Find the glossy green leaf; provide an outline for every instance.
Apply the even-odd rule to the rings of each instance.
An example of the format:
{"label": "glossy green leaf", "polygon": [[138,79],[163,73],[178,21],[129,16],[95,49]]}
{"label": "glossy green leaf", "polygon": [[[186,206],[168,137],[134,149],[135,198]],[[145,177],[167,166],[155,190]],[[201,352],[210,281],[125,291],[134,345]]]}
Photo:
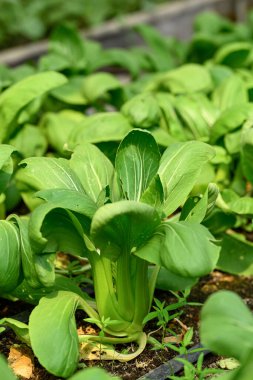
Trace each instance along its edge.
{"label": "glossy green leaf", "polygon": [[4,220],[0,220],[0,242],[1,240],[0,249],[0,293],[6,293],[14,289],[18,285],[20,278],[20,272],[21,268],[20,266],[21,262],[20,253],[20,240],[17,228],[13,223]]}
{"label": "glossy green leaf", "polygon": [[95,146],[87,143],[83,143],[82,145],[77,146],[73,153],[69,162],[71,168],[78,176],[87,195],[96,203],[100,194],[107,186],[112,187],[113,178],[114,174],[114,169],[112,164],[106,156]]}
{"label": "glossy green leaf", "polygon": [[214,184],[209,184],[205,192],[202,196],[195,196],[188,198],[182,209],[180,216],[180,220],[182,220],[194,222],[201,223],[207,214],[210,213],[214,206],[216,200],[219,193],[218,187]]}
{"label": "glossy green leaf", "polygon": [[91,236],[95,243],[103,255],[105,255],[115,261],[123,250],[131,251],[145,244],[152,235],[160,222],[160,219],[158,214],[154,208],[146,204],[133,201],[120,201],[112,204],[108,204],[98,209],[93,218],[91,228]]}
{"label": "glossy green leaf", "polygon": [[204,346],[219,354],[238,359],[239,361],[243,361],[253,349],[253,316],[251,312],[237,294],[226,291],[221,291],[212,295],[205,304],[202,309],[200,331],[201,340]]}
{"label": "glossy green leaf", "polygon": [[28,77],[20,81],[9,88],[0,95],[0,109],[1,107],[0,118],[1,129],[0,136],[0,141],[5,141],[15,129],[16,125],[12,123],[15,117],[21,109],[29,103],[34,99],[40,96],[50,90],[56,87],[61,85],[66,82],[66,78],[61,74],[54,72],[45,72],[37,74]]}
{"label": "glossy green leaf", "polygon": [[195,141],[190,142],[174,144],[167,148],[161,159],[160,166],[158,171],[165,191],[165,197],[164,212],[169,215],[185,202],[187,195],[189,194],[198,178],[202,167],[215,155],[212,147],[204,143]]}
{"label": "glossy green leaf", "polygon": [[29,323],[29,329],[32,348],[41,365],[48,371],[56,376],[60,376],[65,378],[73,374],[77,366],[79,357],[79,344],[74,314],[80,303],[80,296],[70,292],[61,291],[42,298],[38,306],[34,308],[30,316]]}
{"label": "glossy green leaf", "polygon": [[116,157],[115,165],[117,174],[122,187],[122,190],[126,199],[139,201],[143,193],[148,187],[153,178],[156,174],[159,166],[160,154],[158,147],[152,135],[147,132],[139,130],[133,130],[126,136],[119,146]]}

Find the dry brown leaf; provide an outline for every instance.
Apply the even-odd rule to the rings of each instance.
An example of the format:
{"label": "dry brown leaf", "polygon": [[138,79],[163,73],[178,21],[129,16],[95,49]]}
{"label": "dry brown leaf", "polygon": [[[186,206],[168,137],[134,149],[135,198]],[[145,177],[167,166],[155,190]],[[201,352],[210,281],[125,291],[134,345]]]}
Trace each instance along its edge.
{"label": "dry brown leaf", "polygon": [[29,354],[24,354],[20,348],[18,347],[11,347],[10,350],[9,354],[8,359],[9,364],[15,374],[15,375],[24,377],[26,379],[30,379],[33,375],[33,371],[34,367],[32,361],[32,359],[27,355]]}

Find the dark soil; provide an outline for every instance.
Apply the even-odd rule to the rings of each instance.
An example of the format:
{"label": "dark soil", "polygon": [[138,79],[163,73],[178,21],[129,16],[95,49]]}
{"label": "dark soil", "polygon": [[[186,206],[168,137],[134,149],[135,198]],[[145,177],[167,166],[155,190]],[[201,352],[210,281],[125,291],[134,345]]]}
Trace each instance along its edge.
{"label": "dark soil", "polygon": [[[177,355],[173,350],[152,350],[152,346],[148,345],[143,353],[130,362],[122,363],[115,361],[88,361],[81,363],[81,366],[99,366],[104,368],[112,374],[116,376],[120,376],[123,380],[135,380]],[[247,277],[241,277],[222,273],[215,270],[212,274],[201,279],[197,285],[193,288],[191,294],[188,299],[189,302],[198,302],[203,303],[210,294],[218,290],[225,289],[234,291],[242,297],[249,308],[253,311],[253,278]],[[33,376],[29,380],[55,380],[60,378],[49,374],[40,366],[36,358],[34,358],[30,349],[23,344],[20,344],[11,330],[6,333],[1,335],[0,346],[0,351],[8,358],[10,348],[14,345],[19,345],[25,354],[32,358],[34,366]],[[183,313],[180,317],[180,321],[188,327],[193,327],[194,331],[194,344],[199,343],[198,327],[199,323],[199,315],[200,307],[187,305],[183,309]],[[13,302],[0,299],[0,318],[17,314],[30,307],[30,306],[20,302]],[[170,292],[157,291],[155,297],[162,301],[164,300],[167,304],[176,303],[175,297]],[[155,333],[151,333],[158,329],[155,321],[147,325],[146,332],[152,334],[157,340],[161,340],[161,330]],[[177,334],[182,333],[182,328],[178,322],[172,322],[169,327]],[[205,365],[212,367],[217,360],[217,356],[211,355],[206,360]],[[82,320],[86,316],[82,313],[77,313],[77,320],[78,327],[83,326],[81,327],[86,328]],[[136,348],[130,346],[130,350]],[[21,376],[20,379],[25,380]]]}

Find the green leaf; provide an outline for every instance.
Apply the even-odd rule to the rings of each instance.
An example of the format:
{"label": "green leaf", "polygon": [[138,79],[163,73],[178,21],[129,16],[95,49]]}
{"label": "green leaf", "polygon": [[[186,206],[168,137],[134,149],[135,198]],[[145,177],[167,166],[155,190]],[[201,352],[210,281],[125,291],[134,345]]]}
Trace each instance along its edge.
{"label": "green leaf", "polygon": [[143,193],[148,187],[150,183],[156,174],[159,166],[160,154],[158,147],[152,135],[147,132],[139,130],[133,130],[126,136],[119,146],[116,157],[115,165],[117,174],[124,194],[127,199],[132,200],[139,201]]}
{"label": "green leaf", "polygon": [[158,103],[154,96],[151,93],[145,92],[135,96],[123,105],[121,109],[122,114],[125,116],[134,127],[143,128],[148,128],[153,127],[158,125],[161,117],[160,110]]}
{"label": "green leaf", "polygon": [[77,174],[80,181],[87,195],[95,202],[97,202],[100,194],[107,186],[112,187],[113,178],[114,174],[114,169],[112,164],[108,158],[95,146],[87,143],[82,143],[84,144],[78,146],[74,151],[69,162],[71,169]]}
{"label": "green leaf", "polygon": [[15,149],[14,147],[6,144],[0,144],[0,193],[3,192],[7,185],[9,181],[13,171],[13,164],[11,156]]}
{"label": "green leaf", "polygon": [[69,81],[61,86],[51,91],[51,96],[52,96],[60,101],[69,105],[73,105],[82,106],[87,104],[88,102],[84,95],[82,91],[83,81],[84,83],[84,77],[80,76],[73,76],[75,77],[70,77]]}
{"label": "green leaf", "polygon": [[77,366],[79,357],[79,344],[74,314],[80,303],[80,297],[74,293],[63,291],[59,291],[41,299],[39,305],[32,310],[29,321],[29,329],[32,348],[41,365],[48,371],[56,376],[60,376],[65,378],[72,375]]}
{"label": "green leaf", "polygon": [[211,90],[213,86],[212,79],[208,70],[206,67],[197,64],[189,63],[191,64],[186,64],[180,67],[170,71],[165,74],[161,82],[162,86],[170,91],[174,94],[183,94],[199,92],[203,92],[207,93]]}
{"label": "green leaf", "polygon": [[221,47],[216,53],[214,57],[214,61],[216,64],[220,64],[234,68],[245,66],[250,55],[252,51],[252,47],[250,43],[246,42],[240,42],[234,42]]}
{"label": "green leaf", "polygon": [[199,223],[201,223],[207,214],[210,213],[214,206],[219,192],[218,187],[214,184],[209,184],[203,196],[198,197],[196,196],[188,198],[182,209],[180,216],[180,220],[184,220]]}
{"label": "green leaf", "polygon": [[21,109],[33,100],[50,90],[56,87],[61,85],[66,82],[66,78],[62,75],[58,73],[54,72],[45,72],[43,73],[39,73],[28,77],[20,81],[9,88],[0,95],[0,125],[1,123],[0,141],[5,141],[17,127],[13,122],[16,116]]}
{"label": "green leaf", "polygon": [[[96,204],[85,194],[74,191],[63,189],[52,190],[44,191],[38,193],[39,196],[47,200],[47,203],[41,205],[35,209],[31,216],[29,230],[32,246],[36,253],[51,253],[60,250],[67,253],[70,252],[79,256],[83,256],[85,247],[82,237],[84,231],[89,232],[90,221],[96,210]],[[80,219],[76,226],[75,221],[75,217],[70,211],[77,215],[80,214]]]}
{"label": "green leaf", "polygon": [[246,130],[242,133],[241,146],[241,155],[242,169],[244,174],[249,181],[253,184],[253,128],[251,128]]}
{"label": "green leaf", "polygon": [[215,105],[216,105],[223,111],[234,106],[237,106],[239,98],[240,104],[246,103],[250,100],[248,98],[248,93],[246,85],[241,78],[237,75],[232,75],[223,81],[215,90],[212,97]]}
{"label": "green leaf", "polygon": [[62,156],[70,156],[70,152],[67,151],[71,132],[78,127],[79,123],[83,121],[86,117],[81,113],[76,111],[70,110],[65,110],[58,113],[48,112],[44,114],[41,123],[41,127],[45,133],[48,141],[51,147]]}
{"label": "green leaf", "polygon": [[145,244],[152,235],[160,222],[160,219],[158,214],[154,208],[146,204],[133,201],[120,201],[112,204],[108,204],[99,208],[93,218],[91,228],[91,236],[95,243],[96,247],[98,247],[102,254],[115,261],[123,250],[131,251]]}
{"label": "green leaf", "polygon": [[194,139],[205,141],[209,141],[209,125],[205,119],[200,111],[201,107],[194,99],[187,96],[179,96],[175,103],[175,108],[188,129],[190,130],[192,134]]}
{"label": "green leaf", "polygon": [[184,203],[188,194],[189,194],[198,178],[202,167],[213,157],[214,153],[213,148],[205,143],[194,141],[189,142],[174,144],[168,147],[162,156],[158,173],[159,174],[164,188],[165,196],[164,212],[169,215],[175,211],[178,207]]}
{"label": "green leaf", "polygon": [[68,64],[63,68],[68,68],[78,70],[84,69],[87,63],[86,61],[84,45],[83,41],[81,37],[75,29],[69,26],[65,25],[59,25],[53,32],[49,42],[49,52],[59,56],[62,60]]}
{"label": "green leaf", "polygon": [[167,291],[171,290],[174,291],[179,291],[184,290],[187,288],[191,287],[197,282],[198,278],[190,277],[184,277],[177,275],[174,273],[163,267],[161,267],[156,281],[156,288],[159,289]]}
{"label": "green leaf", "polygon": [[253,198],[249,197],[241,197],[241,198],[233,200],[234,201],[229,202],[229,209],[230,211],[240,215],[253,215]]}
{"label": "green leaf", "polygon": [[237,294],[226,291],[220,291],[210,296],[210,297],[202,308],[200,331],[201,340],[204,346],[219,354],[238,359],[239,361],[243,361],[253,349],[253,317],[251,312]]}
{"label": "green leaf", "polygon": [[247,120],[253,113],[253,107],[249,104],[242,104],[238,103],[237,105],[222,112],[220,116],[216,121],[211,129],[210,134],[210,143],[214,144],[218,139],[228,133],[233,131],[242,126],[245,120]]}
{"label": "green leaf", "polygon": [[214,238],[206,228],[200,224],[182,221],[183,222],[169,222],[163,223],[164,243],[161,249],[161,262],[164,267],[176,274],[185,277],[199,277],[209,273],[213,270],[218,260],[220,248],[214,243]]}
{"label": "green leaf", "polygon": [[3,379],[8,380],[17,380],[17,378],[9,367],[6,361],[2,355],[0,355],[0,372]]}
{"label": "green leaf", "polygon": [[120,141],[132,128],[131,124],[128,121],[122,114],[116,112],[112,112],[104,113],[102,112],[91,116],[77,126],[73,132],[70,136],[70,145],[75,147],[77,144],[81,144],[84,142],[96,143],[110,141]]}
{"label": "green leaf", "polygon": [[222,243],[220,255],[217,265],[218,268],[226,272],[233,273],[231,274],[252,275],[253,273],[253,244],[245,239],[244,235],[234,233],[232,234],[224,233],[222,236]]}
{"label": "green leaf", "polygon": [[47,149],[48,144],[46,139],[44,135],[40,129],[35,126],[27,124],[11,139],[10,138],[10,142],[24,158],[36,156],[43,156]]}
{"label": "green leaf", "polygon": [[111,90],[114,90],[122,87],[122,86],[118,79],[111,74],[104,72],[100,72],[102,73],[97,73],[89,75],[90,76],[85,77],[82,90],[85,97],[88,101],[92,103],[101,98],[102,98],[106,97]]}
{"label": "green leaf", "polygon": [[4,318],[0,319],[0,325],[3,325],[9,327],[13,330],[20,340],[27,344],[30,344],[29,330],[28,325],[18,320],[16,320],[12,318]]}
{"label": "green leaf", "polygon": [[106,373],[106,371],[101,368],[97,368],[93,367],[95,368],[88,368],[78,372],[68,380],[72,380],[115,380],[121,380],[119,379],[121,378],[112,376]]}
{"label": "green leaf", "polygon": [[157,174],[151,181],[149,185],[145,191],[143,193],[140,200],[145,203],[149,204],[157,209],[162,209],[164,200],[164,193],[162,184],[159,175]]}
{"label": "green leaf", "polygon": [[31,244],[29,238],[29,230],[28,225],[29,221],[28,217],[19,217],[16,215],[11,215],[8,219],[16,224],[19,230],[20,242],[20,248],[22,267],[23,273],[26,280],[29,285],[34,288],[43,286],[39,279],[35,264],[34,252],[32,249]]}
{"label": "green leaf", "polygon": [[20,240],[17,228],[13,223],[4,220],[0,220],[0,239],[1,243],[0,248],[0,293],[6,293],[14,289],[18,284],[20,280],[21,261],[20,254]]}
{"label": "green leaf", "polygon": [[70,167],[68,160],[61,158],[32,157],[22,161],[21,164],[21,168],[16,175],[16,180],[21,191],[25,201],[31,209],[38,204],[38,200],[31,198],[35,191],[46,189],[71,189],[83,193],[84,191],[80,181],[76,174]]}

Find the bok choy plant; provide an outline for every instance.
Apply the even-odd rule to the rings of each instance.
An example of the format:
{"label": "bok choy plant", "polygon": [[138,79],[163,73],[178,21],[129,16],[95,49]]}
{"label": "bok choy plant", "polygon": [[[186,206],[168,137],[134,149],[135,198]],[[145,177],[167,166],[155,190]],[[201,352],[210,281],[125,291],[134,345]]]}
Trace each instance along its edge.
{"label": "bok choy plant", "polygon": [[[208,273],[215,267],[219,254],[219,248],[210,232],[201,223],[214,204],[218,192],[215,186],[210,185],[198,203],[189,201],[185,202],[195,183],[204,164],[214,156],[213,149],[201,141],[192,141],[173,144],[166,149],[162,156],[153,136],[145,130],[133,129],[122,141],[118,149],[114,165],[96,146],[88,143],[77,146],[69,160],[63,158],[41,157],[28,158],[22,162],[17,178],[24,199],[32,211],[28,227],[29,238],[36,274],[45,286],[51,285],[54,278],[54,258],[57,251],[69,253],[75,256],[88,258],[92,269],[95,293],[95,304],[86,300],[76,293],[69,291],[54,292],[42,298],[30,315],[29,326],[23,325],[29,332],[29,341],[35,354],[46,369],[57,376],[68,377],[75,371],[80,356],[85,357],[89,348],[95,351],[94,344],[98,346],[97,357],[103,359],[115,359],[126,361],[135,358],[145,347],[147,338],[143,328],[143,321],[151,306],[156,280],[160,267],[166,268],[167,276],[178,281],[185,279],[194,280],[198,277]],[[99,335],[77,335],[75,317],[76,309],[84,310],[89,316],[88,321],[96,324],[104,333]],[[112,346],[136,341],[136,352],[124,354],[116,351]],[[152,269],[151,276],[148,270],[150,264]],[[37,198],[33,198],[35,191]]]}

